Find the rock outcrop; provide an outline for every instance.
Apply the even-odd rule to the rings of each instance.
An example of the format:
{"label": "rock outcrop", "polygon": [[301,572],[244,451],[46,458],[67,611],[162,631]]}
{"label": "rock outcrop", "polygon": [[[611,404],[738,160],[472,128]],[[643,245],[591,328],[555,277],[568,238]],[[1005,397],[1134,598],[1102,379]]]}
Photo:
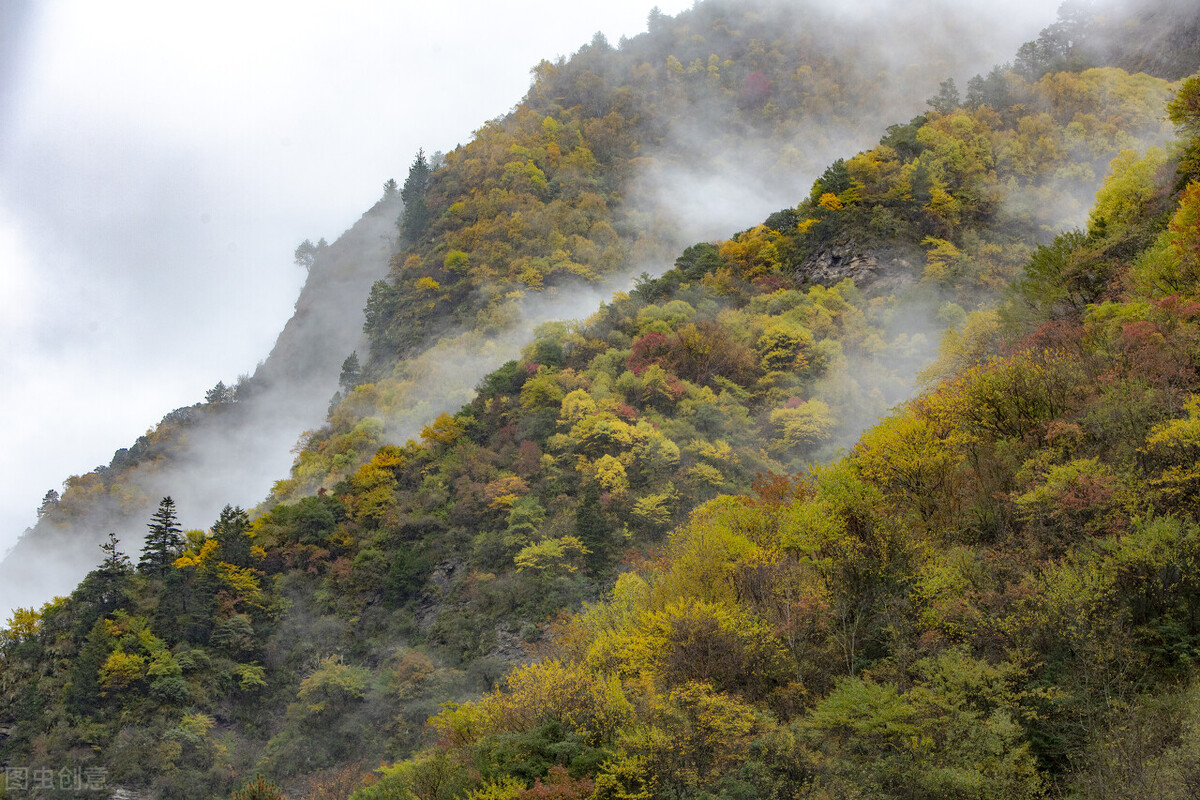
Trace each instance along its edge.
{"label": "rock outcrop", "polygon": [[861,289],[876,294],[894,293],[916,282],[920,278],[921,262],[919,251],[905,252],[893,249],[881,250],[868,248],[851,241],[844,241],[831,244],[812,254],[800,264],[795,273],[797,283],[801,285],[819,284],[830,287],[849,277]]}

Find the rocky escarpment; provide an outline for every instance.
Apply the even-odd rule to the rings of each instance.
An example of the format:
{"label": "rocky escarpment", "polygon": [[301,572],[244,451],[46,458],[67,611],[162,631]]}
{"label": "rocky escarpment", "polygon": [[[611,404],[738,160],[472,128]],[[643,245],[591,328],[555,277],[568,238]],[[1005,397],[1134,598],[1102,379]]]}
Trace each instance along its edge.
{"label": "rocky escarpment", "polygon": [[894,293],[916,282],[920,277],[923,261],[918,251],[909,252],[893,249],[882,250],[866,247],[852,241],[844,241],[830,244],[811,254],[796,268],[795,277],[799,285],[817,284],[829,287],[849,277],[861,289],[881,294]]}

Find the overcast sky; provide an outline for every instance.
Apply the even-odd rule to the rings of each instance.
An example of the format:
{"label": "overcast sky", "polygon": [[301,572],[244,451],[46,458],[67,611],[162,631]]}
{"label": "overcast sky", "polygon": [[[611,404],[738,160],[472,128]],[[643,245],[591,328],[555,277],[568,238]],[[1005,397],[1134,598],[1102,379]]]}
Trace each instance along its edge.
{"label": "overcast sky", "polygon": [[[612,41],[644,31],[650,0],[395,2],[309,3],[22,2],[0,0],[0,409],[0,553],[31,523],[44,492],[105,462],[175,408],[200,401],[209,387],[255,369],[290,314],[304,275],[292,262],[293,248],[305,238],[336,238],[380,197],[385,179],[403,180],[416,149],[450,150],[486,121],[506,113],[529,89],[529,70],[541,59],[571,54],[600,30]],[[691,6],[690,0],[654,0],[669,15]]]}

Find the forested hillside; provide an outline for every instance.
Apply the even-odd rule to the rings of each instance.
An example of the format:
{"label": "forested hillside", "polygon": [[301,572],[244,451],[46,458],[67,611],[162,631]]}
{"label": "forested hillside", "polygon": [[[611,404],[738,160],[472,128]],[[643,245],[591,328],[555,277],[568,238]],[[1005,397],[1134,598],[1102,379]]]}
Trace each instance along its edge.
{"label": "forested hillside", "polygon": [[133,543],[141,539],[146,519],[163,494],[179,494],[179,513],[188,519],[212,520],[226,502],[256,502],[288,466],[298,433],[323,421],[344,359],[361,341],[362,300],[383,270],[391,251],[400,199],[393,193],[384,197],[331,246],[322,241],[297,254],[309,275],[294,312],[267,359],[251,374],[228,384],[218,380],[201,403],[172,411],[129,447],[117,450],[109,464],[65,481],[61,493],[51,489],[38,512],[37,522],[0,561],[0,610],[27,604],[70,591],[95,564],[95,547],[112,531]]}
{"label": "forested hillside", "polygon": [[1035,251],[1023,276],[997,310],[975,312],[945,347],[930,389],[866,432],[846,457],[798,477],[761,480],[750,495],[720,497],[696,509],[659,555],[623,572],[606,600],[557,623],[535,662],[512,672],[501,688],[476,702],[449,706],[430,721],[439,741],[417,757],[382,770],[382,780],[354,797],[1089,797],[1191,798],[1197,784],[1196,654],[1198,623],[1195,427],[1200,416],[1196,355],[1200,243],[1200,75],[1188,79],[1168,109],[1184,138],[1170,149],[1118,158],[1084,230],[1065,233]]}
{"label": "forested hillside", "polygon": [[[157,797],[453,798],[884,797],[1190,797],[1197,782],[1194,662],[1200,634],[1195,468],[1200,257],[1200,75],[1169,83],[1192,50],[1164,46],[1162,78],[1113,67],[1142,56],[1104,33],[1143,29],[1150,40],[1196,17],[1145,3],[1121,18],[1062,15],[1006,67],[984,68],[959,91],[942,66],[920,67],[921,99],[885,121],[854,116],[852,109],[887,95],[866,33],[855,51],[837,30],[785,24],[784,14],[704,2],[674,20],[651,14],[649,33],[614,48],[598,38],[570,60],[540,66],[527,99],[451,154],[418,158],[377,209],[399,214],[388,276],[369,291],[362,349],[346,360],[325,426],[305,436],[292,472],[253,513],[227,506],[209,530],[183,530],[172,500],[161,501],[141,550],[112,536],[71,596],[16,613],[0,636],[0,765],[89,769],[109,786]],[[786,207],[733,236],[698,243],[659,189],[751,141],[772,171],[809,173]],[[834,153],[838,132],[874,125],[874,136]],[[217,393],[200,414],[234,413],[243,401]],[[71,797],[78,791],[29,785],[8,796]],[[92,501],[69,490],[46,515]],[[626,292],[599,288],[627,273],[643,273]],[[315,268],[337,244],[301,248]],[[819,129],[831,138],[807,150],[797,137]],[[693,137],[695,116],[709,120],[711,140]],[[94,492],[112,496],[122,464]],[[553,318],[605,296],[568,323]]]}
{"label": "forested hillside", "polygon": [[[225,502],[257,504],[290,464],[289,451],[303,431],[320,426],[343,362],[359,345],[365,304],[370,350],[359,353],[368,380],[395,379],[404,398],[376,415],[389,421],[391,443],[403,443],[440,411],[452,411],[468,400],[478,379],[517,354],[539,320],[585,316],[642,270],[661,271],[685,245],[702,238],[719,238],[793,201],[834,156],[873,142],[883,127],[920,109],[943,75],[983,69],[1007,54],[992,41],[1004,15],[952,13],[954,3],[937,3],[922,21],[895,9],[873,13],[760,3],[707,2],[675,18],[652,13],[648,32],[614,46],[598,36],[572,57],[538,65],[529,95],[508,115],[484,124],[471,142],[444,156],[422,154],[402,188],[390,182],[382,202],[335,243],[297,252],[310,274],[294,316],[267,361],[237,392],[215,394],[224,401],[179,409],[105,466],[54,489],[37,524],[1,568],[0,606],[40,597],[21,565],[33,557],[54,565],[63,592],[87,571],[72,555],[86,553],[112,529],[128,540],[137,540],[158,496],[173,492],[188,524],[208,524]],[[981,43],[968,51],[957,44],[965,38]],[[440,370],[450,352],[457,369]],[[394,227],[401,199],[408,210]]]}

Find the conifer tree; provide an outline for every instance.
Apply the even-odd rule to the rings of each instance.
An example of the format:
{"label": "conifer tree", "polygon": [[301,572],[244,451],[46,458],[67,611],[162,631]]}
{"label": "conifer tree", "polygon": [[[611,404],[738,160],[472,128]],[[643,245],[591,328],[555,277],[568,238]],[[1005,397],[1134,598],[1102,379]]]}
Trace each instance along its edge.
{"label": "conifer tree", "polygon": [[399,223],[400,232],[405,239],[411,242],[416,241],[425,230],[429,222],[430,213],[427,205],[426,198],[432,172],[432,169],[421,148],[417,153],[401,192],[404,208]]}
{"label": "conifer tree", "polygon": [[116,609],[121,593],[121,585],[128,576],[132,574],[132,565],[128,556],[119,549],[119,539],[111,531],[106,542],[98,546],[104,552],[104,558],[96,573],[99,585],[97,599],[102,609],[107,612]]}
{"label": "conifer tree", "polygon": [[162,579],[167,573],[168,569],[182,548],[183,542],[182,528],[178,525],[174,502],[170,496],[166,496],[160,502],[159,507],[148,524],[150,531],[146,538],[138,566],[139,570],[145,574]]}
{"label": "conifer tree", "polygon": [[600,570],[606,565],[610,548],[611,530],[605,517],[601,503],[599,490],[595,483],[589,482],[583,491],[577,508],[575,521],[576,535],[589,550],[589,567],[593,570]]}
{"label": "conifer tree", "polygon": [[217,405],[234,401],[235,397],[233,388],[226,386],[221,380],[214,387],[206,392],[205,398],[207,403],[211,405]]}
{"label": "conifer tree", "polygon": [[925,101],[933,110],[941,114],[949,114],[962,105],[960,96],[953,77],[939,83],[939,93]]}
{"label": "conifer tree", "polygon": [[57,506],[60,500],[60,494],[55,490],[50,488],[44,496],[41,504],[37,512],[37,515],[39,519],[48,513]]}
{"label": "conifer tree", "polygon": [[99,546],[105,555],[99,570],[106,576],[119,576],[129,574],[132,570],[131,562],[128,556],[119,549],[119,540],[114,533],[110,532],[107,542]]}
{"label": "conifer tree", "polygon": [[351,392],[361,381],[361,366],[356,350],[343,362],[339,379],[339,386],[347,393]]}
{"label": "conifer tree", "polygon": [[250,538],[248,532],[250,522],[247,514],[242,508],[226,505],[221,512],[218,519],[212,528],[213,537],[217,542],[219,560],[241,567],[249,566],[250,561]]}

